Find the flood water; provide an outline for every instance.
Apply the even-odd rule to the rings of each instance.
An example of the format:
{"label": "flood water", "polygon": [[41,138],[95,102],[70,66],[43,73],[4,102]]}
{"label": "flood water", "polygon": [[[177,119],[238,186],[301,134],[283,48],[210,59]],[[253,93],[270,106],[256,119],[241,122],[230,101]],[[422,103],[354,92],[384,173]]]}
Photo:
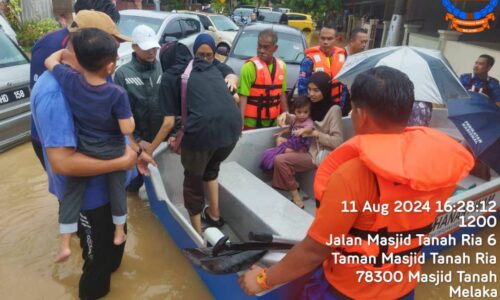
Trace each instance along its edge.
{"label": "flood water", "polygon": [[[77,289],[82,263],[77,238],[72,239],[73,254],[68,262],[54,265],[53,260],[58,243],[57,200],[48,193],[46,176],[31,148],[31,144],[27,143],[0,155],[0,173],[2,177],[0,188],[0,297],[5,300],[10,299],[77,299]],[[151,214],[147,201],[141,201],[138,197],[129,195],[129,233],[122,265],[112,278],[111,292],[105,299],[212,299],[210,294],[156,218]],[[437,286],[430,284],[420,284],[417,290],[416,299],[450,299],[448,295],[448,283]],[[498,268],[494,265],[435,266],[427,263],[422,269],[427,273],[439,270],[462,270],[470,272],[485,272],[491,270],[496,272]],[[478,251],[487,252],[500,258],[499,247],[482,246],[484,247],[455,247],[445,253],[459,254],[465,251],[470,255]],[[494,233],[500,238],[498,227],[483,231],[480,235],[485,240],[488,235]],[[499,283],[484,284],[487,287],[500,289]],[[477,283],[473,285],[479,287],[483,284]]]}
{"label": "flood water", "polygon": [[[53,263],[58,243],[57,204],[56,198],[48,193],[46,176],[29,143],[0,154],[0,172],[3,178],[0,187],[0,299],[78,299],[78,281],[81,273],[82,259],[77,237],[72,240],[73,254],[67,262],[60,264]],[[151,213],[147,202],[129,194],[128,205],[129,209],[128,238],[121,267],[113,274],[111,291],[105,299],[212,299],[211,295],[159,222]]]}

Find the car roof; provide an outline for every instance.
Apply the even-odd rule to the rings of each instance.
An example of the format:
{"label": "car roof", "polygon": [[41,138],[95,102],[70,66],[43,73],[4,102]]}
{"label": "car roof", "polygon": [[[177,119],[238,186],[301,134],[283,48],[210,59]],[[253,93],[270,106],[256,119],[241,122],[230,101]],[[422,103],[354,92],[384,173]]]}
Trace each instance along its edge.
{"label": "car roof", "polygon": [[220,15],[215,13],[209,13],[205,12],[193,11],[180,10],[177,12],[187,14],[201,15],[209,17],[210,16],[221,16],[225,17],[224,15]]}
{"label": "car roof", "polygon": [[277,11],[261,10],[259,10],[259,14],[268,15],[281,15],[285,14],[285,13]]}
{"label": "car roof", "polygon": [[254,11],[254,9],[253,8],[243,7],[238,7],[240,8],[236,8],[235,10],[239,10],[250,11]]}
{"label": "car roof", "polygon": [[173,13],[160,11],[161,12],[156,11],[144,10],[131,9],[127,10],[121,10],[118,12],[122,15],[128,15],[135,16],[148,17],[162,19],[166,18],[168,16],[173,15]]}
{"label": "car roof", "polygon": [[161,12],[146,10],[140,10],[132,9],[130,10],[121,10],[120,13],[122,15],[135,16],[152,18],[159,19],[163,20],[167,18],[167,17],[176,16],[191,18],[198,20],[199,19],[195,14],[181,13],[167,12],[159,11]]}
{"label": "car roof", "polygon": [[243,30],[250,31],[261,31],[272,27],[273,31],[283,33],[295,35],[301,35],[302,33],[299,29],[286,25],[267,23],[263,23],[257,22],[255,23],[251,23],[247,25],[243,28]]}
{"label": "car roof", "polygon": [[295,15],[308,16],[310,17],[311,15],[300,13],[293,12],[289,12],[285,14],[290,15]]}

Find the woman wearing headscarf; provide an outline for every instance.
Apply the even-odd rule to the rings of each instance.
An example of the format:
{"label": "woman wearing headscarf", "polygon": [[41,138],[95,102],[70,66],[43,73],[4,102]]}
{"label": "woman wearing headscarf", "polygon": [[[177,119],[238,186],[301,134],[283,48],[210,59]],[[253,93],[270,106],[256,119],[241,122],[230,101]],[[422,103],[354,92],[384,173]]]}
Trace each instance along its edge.
{"label": "woman wearing headscarf", "polygon": [[[315,124],[315,129],[310,129],[304,130],[301,135],[305,137],[313,137],[313,142],[308,152],[304,153],[297,152],[293,153],[286,153],[276,156],[274,163],[272,186],[276,188],[289,191],[295,204],[303,209],[304,205],[299,192],[299,187],[295,177],[296,172],[303,172],[315,169],[329,153],[343,142],[342,125],[342,111],[340,106],[334,104],[331,100],[331,78],[327,73],[321,72],[316,72],[310,78],[308,82],[308,97],[312,103],[311,106],[311,117]],[[286,123],[287,113],[283,113],[278,120],[278,124],[283,125]]]}
{"label": "woman wearing headscarf", "polygon": [[[201,218],[210,226],[221,227],[224,223],[219,211],[218,184],[217,180],[220,164],[229,156],[240,136],[242,125],[240,111],[232,96],[228,86],[235,88],[237,84],[237,78],[231,68],[215,59],[215,43],[212,37],[207,34],[200,34],[195,41],[193,51],[195,55],[190,76],[187,83],[187,120],[184,126],[184,136],[182,140],[181,160],[184,170],[183,194],[185,207],[189,213],[193,227],[202,236]],[[152,153],[170,132],[174,125],[175,116],[181,116],[181,76],[184,72],[190,60],[187,56],[178,56],[176,60],[176,64],[168,69],[163,75],[160,87],[160,109],[165,116],[162,126],[147,152]],[[204,198],[204,181],[207,185],[208,195],[210,206],[205,207]]]}

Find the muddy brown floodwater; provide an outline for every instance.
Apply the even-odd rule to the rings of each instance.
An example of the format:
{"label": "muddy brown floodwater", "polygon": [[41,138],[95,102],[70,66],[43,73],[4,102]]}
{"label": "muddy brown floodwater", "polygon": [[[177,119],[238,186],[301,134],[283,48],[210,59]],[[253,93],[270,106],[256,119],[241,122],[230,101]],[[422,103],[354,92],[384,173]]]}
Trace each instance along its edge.
{"label": "muddy brown floodwater", "polygon": [[[56,198],[47,192],[47,178],[29,143],[0,154],[0,172],[3,178],[0,187],[0,298],[4,300],[11,299],[78,299],[78,282],[81,272],[82,260],[77,237],[72,240],[73,254],[67,262],[62,264],[54,264],[53,260],[58,243],[57,204]],[[208,290],[158,221],[149,210],[148,202],[130,194],[128,198],[129,216],[128,228],[129,233],[122,265],[113,275],[111,291],[105,299],[213,299]]]}
{"label": "muddy brown floodwater", "polygon": [[[72,239],[73,254],[69,261],[60,265],[52,263],[57,247],[57,200],[47,192],[47,180],[44,172],[33,152],[30,144],[26,143],[0,155],[0,172],[2,179],[0,186],[0,296],[1,300],[20,299],[77,299],[77,288],[82,264],[77,239]],[[138,197],[129,195],[129,234],[122,265],[113,275],[111,291],[105,299],[213,299],[210,294],[157,219],[153,216],[146,201],[141,201]],[[416,299],[450,299],[448,284],[435,285],[421,283],[417,289]],[[496,265],[434,265],[427,263],[423,268],[425,274],[439,270],[463,270],[468,272],[485,273],[491,270],[498,273]],[[472,256],[477,252],[485,252],[500,257],[499,246],[465,247],[458,246],[445,252],[449,254],[460,254],[465,252]],[[491,234],[495,234],[498,239],[500,235],[498,227],[482,231],[480,235],[484,240]],[[499,282],[483,284],[487,287],[500,289]],[[483,283],[477,283],[472,286],[481,287]]]}

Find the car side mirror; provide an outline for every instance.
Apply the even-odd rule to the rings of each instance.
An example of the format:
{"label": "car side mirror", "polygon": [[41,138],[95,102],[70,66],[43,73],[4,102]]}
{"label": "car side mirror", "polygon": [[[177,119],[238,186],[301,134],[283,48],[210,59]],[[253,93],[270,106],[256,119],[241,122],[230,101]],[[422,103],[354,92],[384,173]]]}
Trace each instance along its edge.
{"label": "car side mirror", "polygon": [[209,31],[216,32],[216,31],[215,27],[211,26],[209,26],[208,29]]}
{"label": "car side mirror", "polygon": [[222,56],[227,56],[229,53],[229,49],[225,46],[219,46],[218,48],[217,46],[216,53]]}
{"label": "car side mirror", "polygon": [[163,44],[165,44],[170,42],[174,42],[178,40],[176,37],[164,35],[163,36],[160,43]]}

